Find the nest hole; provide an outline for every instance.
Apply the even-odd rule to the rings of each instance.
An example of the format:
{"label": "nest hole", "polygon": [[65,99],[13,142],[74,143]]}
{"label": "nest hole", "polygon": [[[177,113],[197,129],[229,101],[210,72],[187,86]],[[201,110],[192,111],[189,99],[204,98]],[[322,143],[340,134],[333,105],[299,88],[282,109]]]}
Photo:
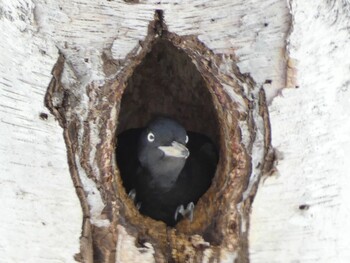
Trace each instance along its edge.
{"label": "nest hole", "polygon": [[152,46],[151,51],[144,57],[142,61],[134,70],[128,80],[122,97],[118,120],[117,135],[129,129],[136,128],[145,127],[149,121],[156,117],[163,116],[169,117],[174,119],[184,126],[186,130],[203,134],[209,137],[214,143],[218,152],[220,152],[220,132],[218,118],[213,100],[213,96],[205,81],[190,58],[184,51],[177,48],[168,40],[160,39]]}

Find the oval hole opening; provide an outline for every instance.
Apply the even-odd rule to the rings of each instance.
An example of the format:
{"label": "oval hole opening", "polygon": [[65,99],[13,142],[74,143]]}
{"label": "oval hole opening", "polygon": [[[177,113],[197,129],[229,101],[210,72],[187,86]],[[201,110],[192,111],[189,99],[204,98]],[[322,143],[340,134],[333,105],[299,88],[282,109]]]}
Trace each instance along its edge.
{"label": "oval hole opening", "polygon": [[[219,124],[212,96],[203,78],[187,54],[183,51],[175,47],[170,41],[164,40],[158,40],[140,64],[135,69],[132,75],[128,80],[121,102],[121,106],[118,119],[118,126],[117,133],[118,135],[130,129],[145,127],[149,121],[156,117],[163,116],[169,117],[176,120],[188,131],[199,133],[204,135],[211,139],[215,146],[218,154],[220,151],[220,133]],[[124,181],[124,185],[127,193],[130,193],[132,187]],[[119,158],[117,152],[117,160],[119,169],[122,174],[120,162],[124,158]],[[132,147],[136,147],[137,142],[134,139]]]}

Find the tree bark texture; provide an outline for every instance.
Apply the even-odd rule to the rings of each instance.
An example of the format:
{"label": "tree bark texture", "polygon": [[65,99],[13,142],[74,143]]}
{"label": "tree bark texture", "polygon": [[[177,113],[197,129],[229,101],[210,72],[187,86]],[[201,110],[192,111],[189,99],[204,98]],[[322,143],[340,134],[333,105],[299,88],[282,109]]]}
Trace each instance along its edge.
{"label": "tree bark texture", "polygon": [[[70,171],[82,206],[85,219],[81,243],[81,252],[75,259],[85,262],[116,262],[138,261],[146,256],[158,262],[201,262],[209,260],[227,260],[241,262],[248,262],[247,234],[250,207],[259,179],[265,166],[265,161],[270,145],[269,122],[264,91],[255,84],[250,77],[240,73],[235,65],[235,58],[227,54],[215,54],[194,36],[180,36],[167,30],[162,10],[156,10],[148,28],[148,33],[144,40],[138,43],[139,47],[128,54],[128,60],[115,60],[108,51],[101,53],[101,76],[105,76],[101,81],[82,82],[83,76],[77,75],[73,64],[62,54],[54,68],[53,75],[45,100],[47,106],[63,127],[67,146]],[[216,142],[220,151],[220,161],[211,187],[196,206],[194,220],[181,222],[174,228],[140,215],[123,188],[114,157],[116,131],[136,127],[141,127],[155,114],[164,114],[181,120],[187,129],[205,133]],[[98,198],[98,204],[92,200]],[[91,192],[91,187],[97,188]]]}
{"label": "tree bark texture", "polygon": [[293,27],[288,42],[288,46],[290,57],[288,65],[289,75],[294,76],[296,89],[285,89],[280,96],[276,97],[269,108],[272,132],[272,143],[277,153],[277,170],[275,175],[261,181],[258,193],[254,201],[250,233],[250,242],[251,262],[348,262],[350,258],[349,250],[350,240],[346,233],[350,226],[349,219],[350,209],[345,200],[349,200],[349,169],[347,158],[350,151],[350,110],[348,106],[350,101],[349,62],[350,35],[348,29],[350,21],[349,13],[350,7],[348,1],[324,1],[312,4],[300,1],[290,1],[293,18]]}
{"label": "tree bark texture", "polygon": [[[0,73],[1,177],[3,206],[1,219],[0,262],[195,262],[346,262],[350,260],[349,241],[344,234],[350,227],[346,219],[350,211],[345,205],[349,181],[346,177],[349,170],[343,159],[350,151],[348,136],[349,130],[349,64],[346,52],[349,48],[348,17],[349,5],[347,1],[323,1],[316,3],[301,1],[190,1],[40,1],[0,1],[1,52]],[[213,184],[197,205],[193,222],[182,221],[174,229],[140,215],[126,195],[119,177],[114,155],[115,135],[126,129],[142,125],[156,113],[163,113],[180,119],[189,129],[205,133],[215,141],[220,150],[220,161]],[[252,210],[249,210],[259,183],[259,188]],[[273,152],[270,146],[270,130],[269,117],[271,122]]]}

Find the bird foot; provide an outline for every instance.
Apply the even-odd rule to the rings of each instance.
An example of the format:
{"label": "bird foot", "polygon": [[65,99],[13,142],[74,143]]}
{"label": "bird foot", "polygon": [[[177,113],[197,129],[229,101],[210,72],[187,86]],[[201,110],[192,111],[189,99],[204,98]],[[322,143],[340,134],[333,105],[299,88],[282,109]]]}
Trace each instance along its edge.
{"label": "bird foot", "polygon": [[184,217],[188,217],[188,218],[192,223],[193,218],[194,208],[195,206],[193,202],[190,202],[185,209],[183,205],[178,206],[175,212],[175,216],[174,217],[176,222],[179,214],[180,214]]}
{"label": "bird foot", "polygon": [[136,191],[137,190],[133,189],[128,193],[128,197],[131,198],[135,203],[136,195]]}
{"label": "bird foot", "polygon": [[184,212],[184,207],[185,206],[181,205],[179,206],[178,206],[175,212],[175,215],[174,218],[176,222],[179,214],[183,214]]}
{"label": "bird foot", "polygon": [[140,211],[141,206],[141,202],[137,202],[136,204],[136,191],[137,190],[133,189],[129,192],[128,196],[131,200],[132,199],[138,211],[139,209]]}

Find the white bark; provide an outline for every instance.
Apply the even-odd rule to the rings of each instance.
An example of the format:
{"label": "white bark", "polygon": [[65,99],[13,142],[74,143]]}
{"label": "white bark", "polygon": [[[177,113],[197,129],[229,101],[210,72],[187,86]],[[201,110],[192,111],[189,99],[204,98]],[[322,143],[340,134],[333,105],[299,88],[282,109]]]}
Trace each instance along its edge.
{"label": "white bark", "polygon": [[[57,58],[57,50],[52,42],[35,33],[32,25],[32,5],[26,6],[25,1],[13,1],[12,3],[0,3],[1,13],[0,29],[1,33],[0,50],[0,139],[0,183],[1,187],[0,194],[1,203],[0,218],[0,262],[39,262],[43,263],[54,262],[73,262],[73,255],[79,251],[79,240],[81,229],[81,209],[69,174],[65,147],[62,135],[62,130],[56,121],[44,106],[43,99],[49,82],[51,78],[51,69]],[[41,113],[48,113],[48,119],[44,120],[39,117]]]}
{"label": "white bark", "polygon": [[[286,83],[285,75],[286,69],[284,48],[290,20],[286,1],[281,0],[257,1],[234,1],[230,0],[212,1],[182,1],[156,4],[160,1],[142,1],[138,4],[126,4],[121,1],[42,1],[19,0],[0,2],[0,26],[2,37],[0,44],[0,134],[1,196],[2,204],[0,222],[0,262],[73,262],[73,255],[79,251],[79,238],[81,231],[81,210],[68,170],[66,152],[61,129],[50,113],[47,120],[40,120],[39,113],[48,111],[43,105],[44,94],[51,77],[50,72],[58,56],[56,45],[77,70],[76,74],[86,76],[85,82],[102,80],[99,57],[104,48],[109,47],[114,58],[121,59],[139,44],[146,35],[149,21],[153,19],[155,9],[164,9],[164,18],[169,30],[180,35],[194,34],[215,53],[235,54],[240,60],[239,66],[242,72],[249,72],[256,82],[264,86],[270,101]],[[350,21],[345,12],[349,10],[348,1],[338,1],[332,6],[325,0],[318,4],[308,1],[296,0],[291,3],[293,20],[293,31],[289,41],[289,51],[296,64],[290,59],[289,77],[294,81],[293,70],[297,71],[299,90],[285,90],[282,97],[276,97],[270,108],[273,146],[284,155],[277,165],[278,174],[268,178],[261,185],[254,203],[250,228],[251,262],[350,262],[349,241],[346,235],[350,227],[347,217],[350,212],[345,204],[348,197],[347,190],[350,182],[346,177],[349,169],[344,159],[350,152],[348,135],[350,128],[349,110],[347,106],[350,99],[349,85],[349,34],[346,29]],[[309,205],[309,210],[299,210],[300,205]],[[82,61],[81,57],[87,58],[88,62]]]}
{"label": "white bark", "polygon": [[272,144],[281,153],[276,174],[262,181],[253,205],[250,234],[251,258],[253,262],[350,262],[350,241],[348,234],[350,227],[349,191],[350,187],[348,157],[350,153],[350,81],[350,60],[349,3],[345,1],[323,1],[324,3],[312,3],[308,1],[291,1],[294,22],[289,47],[291,57],[297,60],[297,78],[299,89],[284,90],[283,95],[275,98],[270,108],[270,113],[272,128]]}

